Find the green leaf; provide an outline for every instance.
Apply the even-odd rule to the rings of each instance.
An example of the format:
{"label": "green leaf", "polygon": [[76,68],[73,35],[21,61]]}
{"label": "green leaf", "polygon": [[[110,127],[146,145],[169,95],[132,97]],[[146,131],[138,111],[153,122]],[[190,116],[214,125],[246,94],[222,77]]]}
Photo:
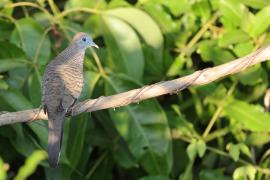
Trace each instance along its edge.
{"label": "green leaf", "polygon": [[[146,13],[138,9],[134,8],[119,8],[111,10],[107,11],[108,15],[110,15],[121,19],[125,21],[133,27],[140,35],[146,43],[148,45],[153,48],[158,55],[161,55],[162,52],[158,52],[163,50],[163,38],[159,28],[157,25],[150,16]],[[159,66],[161,62],[159,62]]]}
{"label": "green leaf", "polygon": [[233,52],[238,56],[236,57],[241,57],[246,55],[250,53],[254,50],[254,45],[252,41],[247,41],[249,42],[241,43],[236,44],[234,48],[233,47]]}
{"label": "green leaf", "polygon": [[16,89],[20,89],[23,85],[25,81],[31,70],[28,66],[29,65],[25,54],[22,49],[19,48],[15,45],[5,41],[0,41],[0,49],[2,49],[2,51],[0,51],[0,65],[1,63],[0,69],[0,73],[2,72],[9,71],[7,81],[10,86]]}
{"label": "green leaf", "polygon": [[84,72],[84,85],[80,96],[80,100],[84,100],[88,98],[91,98],[93,91],[96,86],[97,83],[100,78],[100,74],[92,71],[88,71]]}
{"label": "green leaf", "polygon": [[221,0],[219,3],[219,8],[222,16],[221,19],[223,23],[223,24],[226,28],[227,29],[235,29],[241,25],[241,22],[244,17],[245,19],[245,12],[247,11],[246,7],[237,0]]}
{"label": "green leaf", "polygon": [[0,17],[0,27],[1,25],[0,32],[0,39],[9,39],[11,33],[14,27],[14,24],[13,24],[9,21],[5,19],[1,19]]}
{"label": "green leaf", "polygon": [[[67,150],[65,152],[67,159],[68,162],[65,162],[71,167],[63,168],[63,179],[68,179],[73,171],[74,171],[73,168],[77,168],[76,167],[80,161],[85,142],[87,125],[89,116],[88,114],[82,114],[76,117],[73,117],[69,124],[68,140],[66,144],[65,143],[66,148],[62,148]],[[63,161],[66,161],[63,157]]]}
{"label": "green leaf", "polygon": [[12,34],[11,41],[22,48],[30,59],[42,65],[46,64],[48,61],[50,57],[51,44],[49,40],[46,36],[43,38],[43,32],[44,34],[42,27],[35,21],[31,18],[23,18],[17,21],[19,28],[19,29],[14,30]]}
{"label": "green leaf", "polygon": [[[100,16],[98,15],[92,15],[84,21],[83,27],[83,31],[88,33],[92,35],[93,38],[97,37],[101,35],[102,35],[101,30],[100,32],[101,26]],[[99,57],[101,56],[99,54],[102,47],[100,47],[100,49],[95,53],[98,53]],[[103,59],[102,57],[101,59]]]}
{"label": "green leaf", "polygon": [[191,59],[186,60],[186,58],[181,55],[178,55],[175,59],[171,66],[170,67],[167,73],[167,76],[174,76],[180,73],[180,72],[184,66],[184,63],[189,60]]}
{"label": "green leaf", "polygon": [[101,0],[97,3],[96,1],[82,0],[69,0],[65,5],[65,9],[76,8],[80,7],[89,8],[97,8],[97,4],[99,6],[105,5],[105,0]]}
{"label": "green leaf", "polygon": [[197,153],[197,141],[191,141],[193,142],[189,144],[187,148],[187,153],[190,160],[192,160],[196,157]]}
{"label": "green leaf", "polygon": [[144,58],[140,42],[138,37],[135,32],[128,24],[121,20],[117,18],[111,17],[107,15],[102,16],[103,26],[103,34],[108,51],[111,57],[109,65],[115,72],[122,72],[137,80],[141,81],[142,79],[144,67]]}
{"label": "green leaf", "polygon": [[[94,129],[89,130],[91,133],[93,137],[90,138],[91,142],[95,140],[96,142],[92,145],[98,146],[102,148],[104,147],[108,147],[112,149],[112,155],[117,164],[127,169],[138,167],[138,163],[136,159],[131,153],[128,147],[128,145],[124,140],[123,138],[119,138],[120,136],[108,112],[105,113],[101,111],[97,112],[95,112],[95,115],[98,119],[104,129],[104,132],[100,129],[97,133],[96,127],[93,127]],[[114,139],[113,141],[111,140]]]}
{"label": "green leaf", "polygon": [[231,60],[235,58],[230,51],[223,49],[217,46],[217,42],[212,40],[205,40],[200,43],[198,48],[197,51],[201,56],[204,61],[207,62],[212,62],[216,65],[222,64]]}
{"label": "green leaf", "polygon": [[206,145],[204,141],[200,140],[197,142],[197,149],[199,157],[202,158],[204,156],[206,149]]}
{"label": "green leaf", "polygon": [[176,30],[177,32],[177,25],[175,21],[173,21],[172,17],[164,10],[161,4],[149,1],[143,5],[143,9],[152,16],[154,20],[158,23],[163,33],[174,33]]}
{"label": "green leaf", "polygon": [[240,29],[245,32],[251,37],[249,31],[249,30],[254,23],[255,19],[255,16],[252,12],[248,11],[245,13],[245,18],[243,18],[240,26]]}
{"label": "green leaf", "polygon": [[40,148],[47,149],[48,141],[48,136],[47,123],[45,122],[33,122],[28,124],[27,124],[35,134],[35,136],[33,136],[37,141],[39,143],[35,145]]}
{"label": "green leaf", "polygon": [[202,1],[197,2],[192,5],[192,9],[195,15],[201,17],[204,22],[209,19],[211,14],[211,10],[209,1],[205,0],[200,0]]}
{"label": "green leaf", "polygon": [[255,178],[256,172],[257,170],[251,165],[246,165],[248,166],[244,166],[236,168],[233,174],[233,179],[239,180],[246,179],[254,180]]}
{"label": "green leaf", "polygon": [[125,21],[132,26],[149,47],[150,48],[149,50],[152,58],[148,58],[146,62],[146,70],[152,72],[159,74],[162,72],[163,68],[163,62],[162,58],[163,54],[163,37],[161,32],[158,26],[148,14],[138,9],[134,8],[118,8],[111,10],[107,11],[108,15],[110,15],[121,19]]}
{"label": "green leaf", "polygon": [[239,143],[240,150],[242,153],[251,158],[252,156],[252,155],[247,145],[243,143],[241,143],[240,145]]}
{"label": "green leaf", "polygon": [[38,150],[33,153],[33,154],[28,157],[25,163],[22,167],[21,166],[17,175],[16,175],[14,179],[16,180],[20,180],[27,179],[30,175],[34,173],[37,167],[41,161],[47,159],[47,153],[44,151]]}
{"label": "green leaf", "polygon": [[135,158],[131,153],[126,144],[124,141],[120,141],[118,147],[114,149],[113,154],[115,161],[121,166],[127,169],[131,168],[138,167],[138,164]]}
{"label": "green leaf", "polygon": [[253,131],[269,131],[270,127],[270,115],[267,113],[265,113],[262,107],[258,105],[252,105],[242,101],[236,100],[235,100],[225,106],[224,110],[225,114],[230,118],[244,125],[245,128],[250,130]]}
{"label": "green leaf", "polygon": [[268,131],[264,132],[253,132],[249,135],[247,136],[246,143],[247,145],[260,146],[264,146],[262,145],[266,144],[270,142],[270,133],[269,135]]}
{"label": "green leaf", "polygon": [[235,162],[238,161],[240,153],[240,147],[237,145],[231,143],[227,145],[226,148],[229,152],[230,155]]}
{"label": "green leaf", "polygon": [[240,152],[241,152],[250,158],[252,158],[252,155],[248,147],[248,146],[243,143],[235,144],[229,143],[226,147],[226,148],[229,152],[230,156],[232,157],[234,161],[238,161],[239,160]]}
{"label": "green leaf", "polygon": [[202,180],[208,180],[212,179],[221,180],[230,180],[231,178],[227,176],[223,175],[225,174],[223,169],[218,169],[214,168],[216,169],[202,169],[199,174],[199,179]]}
{"label": "green leaf", "polygon": [[191,137],[197,134],[192,123],[191,123],[187,120],[186,119],[181,113],[179,110],[179,107],[176,105],[172,105],[172,109],[176,112],[177,116],[175,118],[176,120],[175,125],[176,123],[175,128],[176,130],[179,135],[184,136]]}
{"label": "green leaf", "polygon": [[139,179],[140,180],[170,180],[170,178],[163,176],[146,176]]}
{"label": "green leaf", "polygon": [[[260,64],[257,64],[243,72],[231,77],[231,79],[235,81],[239,81],[239,79],[242,84],[249,85],[246,87],[251,88],[247,91],[243,91],[240,89],[236,91],[239,97],[239,99],[245,99],[245,101],[255,101],[259,98],[263,96],[268,87],[268,80],[267,73],[264,68],[262,68]],[[248,97],[247,95],[248,92]]]}
{"label": "green leaf", "polygon": [[0,67],[0,73],[4,72],[17,68],[21,67],[25,67],[26,65],[23,59],[0,59],[1,66]]}
{"label": "green leaf", "polygon": [[25,67],[17,67],[19,68],[12,69],[8,72],[9,76],[7,80],[8,84],[13,88],[18,90],[22,90],[21,89],[25,83],[26,81],[27,83],[27,79],[30,74],[32,70],[27,66],[28,67],[23,66]]}
{"label": "green leaf", "polygon": [[[166,175],[170,173],[172,160],[171,143],[169,129],[167,119],[165,114],[159,105],[155,100],[149,100],[135,105],[129,105],[115,110],[109,110],[110,115],[113,120],[115,125],[117,129],[121,135],[126,141],[131,152],[141,164],[144,169],[149,173],[155,175],[159,174],[162,175]],[[129,89],[133,89],[138,87],[138,85],[127,79],[124,79],[123,76],[118,76],[114,75],[109,77],[106,81],[106,95],[109,95],[126,91]]]}
{"label": "green leaf", "polygon": [[195,155],[199,155],[200,158],[202,158],[206,150],[206,145],[204,141],[200,140],[192,140],[192,142],[188,145],[187,150],[188,155],[190,160],[192,160],[197,156]]}
{"label": "green leaf", "polygon": [[128,1],[118,0],[112,0],[114,1],[110,1],[107,7],[109,9],[111,9],[121,7],[130,7],[131,5]]}
{"label": "green leaf", "polygon": [[8,85],[5,81],[0,79],[0,90],[7,90],[8,89]]}
{"label": "green leaf", "polygon": [[232,77],[234,79],[236,78],[238,80],[244,85],[248,85],[253,86],[264,81],[263,76],[264,72],[265,73],[263,68],[262,68],[260,64],[257,64],[238,74]]}
{"label": "green leaf", "polygon": [[263,8],[262,10],[258,12],[252,22],[249,23],[249,29],[248,27],[247,31],[251,37],[257,37],[267,30],[267,29],[270,25],[270,19],[268,18],[270,15],[270,6]]}
{"label": "green leaf", "polygon": [[[10,133],[11,134],[4,134],[7,136],[8,140],[13,147],[15,151],[22,155],[26,157],[30,155],[36,148],[36,147],[31,140],[29,134],[23,130],[22,125],[23,124],[14,124],[11,126]],[[1,127],[1,132],[3,132],[3,127]]]}
{"label": "green leaf", "polygon": [[[189,41],[200,28],[199,24],[197,22],[197,17],[192,13],[186,13],[188,14],[183,14],[183,15],[179,21],[182,27],[181,28],[179,34],[177,34],[177,38],[173,38],[177,40],[176,42],[177,48],[178,46],[181,50],[183,47],[183,51],[185,51],[186,45]],[[188,54],[190,53],[189,51]]]}
{"label": "green leaf", "polygon": [[0,55],[0,65],[1,63],[0,69],[0,73],[11,70],[12,69],[20,67],[25,67],[27,62],[26,57],[23,51],[15,45],[5,41],[0,41],[0,50],[1,48]]}
{"label": "green leaf", "polygon": [[[20,110],[29,109],[33,108],[33,106],[21,93],[21,92],[15,90],[1,91],[0,89],[0,96],[2,100],[6,102],[9,106],[18,111]],[[36,136],[38,139],[38,141],[43,148],[46,148],[47,146],[47,129],[43,127],[47,124],[44,122],[33,122],[29,124],[28,125],[36,135]],[[14,129],[17,131],[18,134],[18,130]]]}
{"label": "green leaf", "polygon": [[29,109],[33,108],[32,104],[23,96],[21,92],[14,90],[9,89],[8,91],[0,90],[0,96],[2,100],[3,100],[11,107],[15,110],[19,111],[20,110]]}
{"label": "green leaf", "polygon": [[165,1],[161,0],[160,3],[161,3],[168,8],[169,8],[170,12],[175,16],[177,17],[178,16],[182,14],[190,11],[191,7],[190,7],[191,5],[189,4],[191,4],[189,0],[180,0],[182,1],[175,0]]}
{"label": "green leaf", "polygon": [[17,46],[16,45],[6,41],[0,41],[0,49],[1,47],[0,55],[0,59],[26,59],[26,56],[22,49],[21,49]]}
{"label": "green leaf", "polygon": [[31,74],[28,79],[29,95],[30,98],[33,105],[36,107],[40,106],[41,98],[41,77],[35,73],[33,74]]}
{"label": "green leaf", "polygon": [[260,9],[265,7],[269,5],[270,5],[270,1],[268,0],[240,0],[240,2],[251,7]]}
{"label": "green leaf", "polygon": [[206,85],[210,88],[205,90],[203,89],[206,87],[199,87],[200,92],[201,91],[206,91],[202,93],[204,93],[206,97],[205,96],[204,103],[207,104],[213,104],[220,105],[220,100],[224,98],[226,96],[227,90],[223,84],[218,84],[220,85],[211,84],[213,85]]}
{"label": "green leaf", "polygon": [[219,38],[218,45],[222,47],[226,47],[230,45],[238,43],[245,42],[249,40],[249,38],[248,34],[244,32],[241,30],[233,30],[223,33],[221,37]]}
{"label": "green leaf", "polygon": [[4,165],[4,160],[3,162],[2,158],[0,158],[0,178],[1,180],[5,180],[7,177],[7,176]]}
{"label": "green leaf", "polygon": [[13,8],[5,8],[5,6],[7,6],[11,4],[12,4],[12,0],[2,0],[1,2],[0,0],[0,5],[1,13],[5,15],[11,16],[13,11]]}

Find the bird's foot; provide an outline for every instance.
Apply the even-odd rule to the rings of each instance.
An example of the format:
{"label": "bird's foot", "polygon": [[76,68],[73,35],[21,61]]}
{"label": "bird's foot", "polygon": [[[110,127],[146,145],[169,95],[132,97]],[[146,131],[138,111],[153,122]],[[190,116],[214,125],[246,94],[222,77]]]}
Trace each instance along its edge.
{"label": "bird's foot", "polygon": [[67,117],[73,116],[73,107],[72,107],[68,109],[65,115]]}
{"label": "bird's foot", "polygon": [[75,103],[76,105],[77,99],[78,98],[74,98],[74,100],[72,104],[68,110],[67,111],[65,116],[67,116],[65,117],[73,116],[73,110]]}

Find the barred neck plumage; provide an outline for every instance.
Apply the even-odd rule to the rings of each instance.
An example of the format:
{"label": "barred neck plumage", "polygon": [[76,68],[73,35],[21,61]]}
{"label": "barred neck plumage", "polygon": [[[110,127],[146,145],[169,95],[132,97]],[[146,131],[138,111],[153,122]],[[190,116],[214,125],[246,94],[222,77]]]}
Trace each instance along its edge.
{"label": "barred neck plumage", "polygon": [[63,64],[64,63],[77,63],[82,64],[83,62],[85,51],[85,49],[83,49],[79,48],[76,44],[70,44],[67,48],[60,53],[55,59],[59,63]]}

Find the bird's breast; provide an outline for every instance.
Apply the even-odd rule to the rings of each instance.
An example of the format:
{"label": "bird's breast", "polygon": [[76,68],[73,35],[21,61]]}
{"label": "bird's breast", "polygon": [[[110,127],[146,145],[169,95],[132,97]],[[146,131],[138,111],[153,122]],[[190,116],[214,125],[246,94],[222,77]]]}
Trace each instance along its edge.
{"label": "bird's breast", "polygon": [[71,93],[71,95],[75,97],[76,98],[78,98],[82,89],[83,85],[83,68],[76,65],[67,65],[66,67],[62,68],[60,75],[61,76],[65,87],[67,91]]}

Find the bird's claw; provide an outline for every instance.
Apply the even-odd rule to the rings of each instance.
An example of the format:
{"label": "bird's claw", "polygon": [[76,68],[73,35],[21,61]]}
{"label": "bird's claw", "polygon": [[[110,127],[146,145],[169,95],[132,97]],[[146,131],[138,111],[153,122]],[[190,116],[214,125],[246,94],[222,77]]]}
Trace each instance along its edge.
{"label": "bird's claw", "polygon": [[71,109],[68,109],[65,115],[65,117],[68,117],[73,116],[73,108],[69,108]]}

